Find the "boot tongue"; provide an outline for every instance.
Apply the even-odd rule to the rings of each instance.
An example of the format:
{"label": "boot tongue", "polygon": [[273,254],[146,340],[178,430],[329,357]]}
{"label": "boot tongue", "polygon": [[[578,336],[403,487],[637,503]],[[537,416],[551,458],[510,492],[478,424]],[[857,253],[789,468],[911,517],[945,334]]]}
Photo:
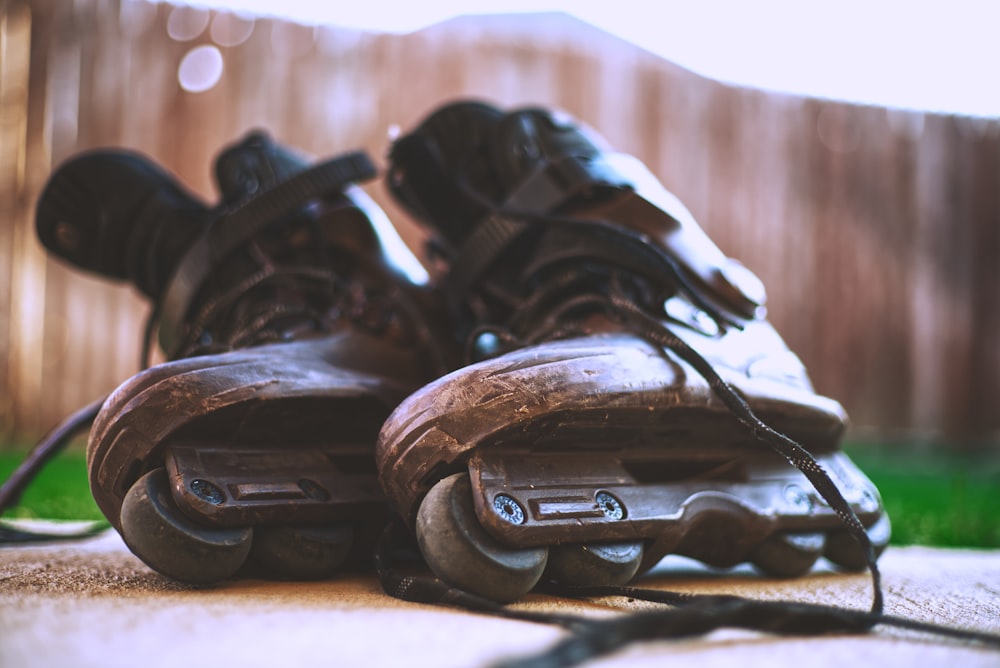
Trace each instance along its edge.
{"label": "boot tongue", "polygon": [[414,131],[394,141],[389,156],[392,168],[388,176],[388,185],[394,196],[415,216],[434,229],[439,241],[453,249],[459,248],[475,226],[470,224],[488,215],[491,203],[499,201],[502,194],[485,147],[503,113],[495,107],[474,101],[464,101],[446,105],[425,118]]}

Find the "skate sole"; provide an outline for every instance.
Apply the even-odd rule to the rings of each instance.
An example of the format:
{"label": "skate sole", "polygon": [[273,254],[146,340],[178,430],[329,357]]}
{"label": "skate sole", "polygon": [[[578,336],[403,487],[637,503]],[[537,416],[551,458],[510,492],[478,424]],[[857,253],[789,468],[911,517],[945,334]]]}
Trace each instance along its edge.
{"label": "skate sole", "polygon": [[[485,449],[474,454],[468,461],[475,512],[484,529],[500,542],[515,547],[639,540],[647,543],[644,565],[650,565],[668,554],[684,554],[716,567],[729,567],[752,559],[753,553],[773,536],[833,532],[842,528],[842,521],[799,471],[777,455],[715,452],[708,456],[674,451],[671,458],[629,460],[617,453],[510,454]],[[839,452],[817,456],[865,527],[872,526],[884,515],[877,490],[845,454]]]}

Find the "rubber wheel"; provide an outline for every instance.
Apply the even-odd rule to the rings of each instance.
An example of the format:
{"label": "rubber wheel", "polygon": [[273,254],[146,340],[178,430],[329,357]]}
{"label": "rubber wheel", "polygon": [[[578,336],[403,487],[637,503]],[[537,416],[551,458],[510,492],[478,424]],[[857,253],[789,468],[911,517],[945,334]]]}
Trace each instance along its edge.
{"label": "rubber wheel", "polygon": [[[865,557],[860,545],[856,538],[846,531],[836,531],[828,534],[824,556],[840,568],[847,571],[864,571],[867,567]],[[880,556],[888,544],[891,534],[891,525],[888,515],[884,514],[870,527],[866,531],[872,544],[876,559]]]}
{"label": "rubber wheel", "polygon": [[512,548],[504,545],[486,533],[479,523],[473,505],[471,487],[467,473],[460,473],[441,480],[434,486],[421,503],[417,516],[416,535],[422,554],[430,567],[439,578],[457,588],[500,602],[515,600],[531,590],[541,577],[546,565],[548,554],[547,548]]}
{"label": "rubber wheel", "polygon": [[641,542],[564,545],[549,548],[548,562],[545,572],[545,577],[563,585],[576,586],[605,586],[624,585],[636,575],[643,557],[643,546]]}
{"label": "rubber wheel", "polygon": [[172,498],[166,471],[161,468],[149,472],[140,478],[130,489],[123,500],[120,517],[121,531],[124,540],[133,553],[155,570],[174,579],[193,584],[207,584],[221,581],[234,575],[247,558],[254,532],[249,528],[210,528],[196,523],[181,513]]}
{"label": "rubber wheel", "polygon": [[771,535],[751,553],[750,560],[762,571],[771,576],[787,578],[796,577],[806,574],[813,566],[819,557],[823,555],[826,538],[823,533],[777,533]]}
{"label": "rubber wheel", "polygon": [[349,525],[324,526],[320,525],[294,525],[259,527],[255,528],[250,555],[251,559],[265,568],[269,574],[281,579],[298,580],[318,580],[330,577],[343,565],[350,553],[354,540],[354,529]]}

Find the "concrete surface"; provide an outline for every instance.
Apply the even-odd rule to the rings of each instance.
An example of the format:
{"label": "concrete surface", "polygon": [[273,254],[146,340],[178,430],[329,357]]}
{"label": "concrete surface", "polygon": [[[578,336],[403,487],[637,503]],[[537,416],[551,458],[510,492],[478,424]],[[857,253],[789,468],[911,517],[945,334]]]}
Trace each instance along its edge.
{"label": "concrete surface", "polygon": [[[560,639],[564,632],[544,625],[486,617],[456,610],[406,603],[384,596],[374,578],[356,575],[319,583],[292,583],[243,580],[208,589],[189,589],[153,573],[127,551],[117,534],[110,531],[95,538],[58,545],[0,549],[0,668],[99,666],[103,668],[177,666],[204,668],[268,666],[485,666],[499,659],[538,652]],[[1000,667],[1000,650],[900,630],[884,629],[863,637],[780,638],[729,629],[692,640],[643,643],[587,664],[596,668],[674,665],[723,666],[883,667],[898,666]],[[962,551],[909,547],[889,549],[882,559],[888,613],[1000,633],[1000,551]],[[730,593],[768,599],[783,598],[867,608],[870,600],[869,577],[836,573],[821,566],[808,577],[787,581],[764,578],[748,568],[718,574],[681,558],[669,558],[639,582],[645,586],[689,592]],[[532,595],[519,607],[602,615],[647,604],[611,599],[582,603]]]}

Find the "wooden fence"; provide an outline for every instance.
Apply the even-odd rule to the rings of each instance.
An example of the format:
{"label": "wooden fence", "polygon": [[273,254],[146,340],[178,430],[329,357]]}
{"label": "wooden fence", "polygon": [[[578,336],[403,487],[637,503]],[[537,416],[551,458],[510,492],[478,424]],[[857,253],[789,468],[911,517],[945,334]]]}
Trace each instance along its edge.
{"label": "wooden fence", "polygon": [[[410,127],[443,101],[468,95],[506,106],[531,103],[561,107],[600,130],[618,149],[638,155],[685,202],[720,247],[752,268],[769,287],[771,320],[807,365],[818,389],[844,403],[860,435],[869,428],[881,436],[920,433],[964,444],[995,440],[1000,421],[1000,121],[894,111],[727,87],[695,75],[567,16],[463,18],[407,35],[372,34],[129,0],[0,0],[0,433],[31,438],[82,404],[108,391],[138,369],[140,331],[149,307],[129,288],[82,275],[45,256],[33,233],[35,199],[55,164],[82,150],[99,146],[124,146],[148,154],[208,200],[215,200],[209,166],[218,148],[252,128],[265,128],[282,141],[319,157],[365,146],[381,161],[393,126]],[[422,235],[374,182],[369,189],[416,249]]]}

